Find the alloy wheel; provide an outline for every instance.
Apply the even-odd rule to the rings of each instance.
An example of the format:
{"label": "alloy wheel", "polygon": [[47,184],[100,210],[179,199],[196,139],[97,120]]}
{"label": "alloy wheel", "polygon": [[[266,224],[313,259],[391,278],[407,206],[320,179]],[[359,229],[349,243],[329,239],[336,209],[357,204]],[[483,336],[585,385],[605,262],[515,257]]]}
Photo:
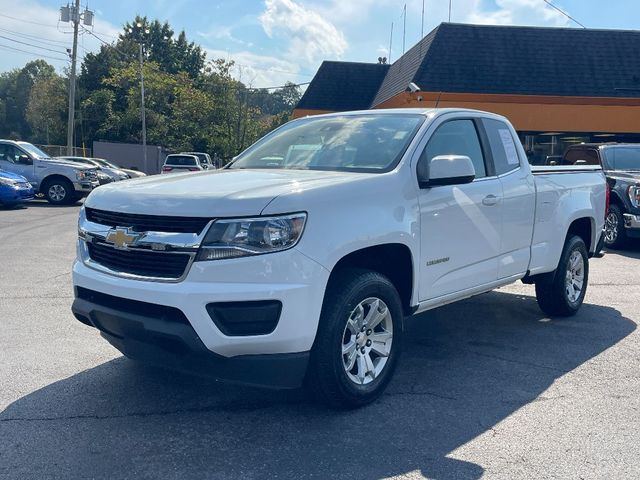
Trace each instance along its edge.
{"label": "alloy wheel", "polygon": [[63,186],[58,184],[54,184],[49,188],[48,193],[49,197],[54,201],[57,202],[61,202],[66,196],[66,190]]}
{"label": "alloy wheel", "polygon": [[616,242],[618,236],[618,232],[619,220],[617,215],[613,212],[609,212],[606,217],[605,222],[605,242],[608,244],[612,244]]}
{"label": "alloy wheel", "polygon": [[584,263],[584,259],[582,255],[579,251],[576,250],[571,253],[567,267],[565,283],[565,288],[568,300],[572,303],[576,303],[580,297],[583,289],[585,272]]}
{"label": "alloy wheel", "polygon": [[351,313],[349,317],[343,333],[342,348],[342,354],[343,366],[348,378],[357,385],[365,385],[375,380],[383,371],[389,359],[393,337],[393,320],[389,309],[384,301],[375,297],[369,297],[359,303]]}

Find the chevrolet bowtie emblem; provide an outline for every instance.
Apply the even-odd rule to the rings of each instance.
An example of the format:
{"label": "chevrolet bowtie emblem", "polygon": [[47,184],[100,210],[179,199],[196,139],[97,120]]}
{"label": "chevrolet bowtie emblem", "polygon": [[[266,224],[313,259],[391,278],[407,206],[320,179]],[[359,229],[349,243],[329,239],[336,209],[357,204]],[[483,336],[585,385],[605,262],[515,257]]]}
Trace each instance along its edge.
{"label": "chevrolet bowtie emblem", "polygon": [[108,242],[113,244],[116,249],[120,249],[125,250],[129,247],[135,244],[135,242],[139,239],[141,235],[130,231],[129,228],[120,227],[116,227],[108,232],[105,239]]}

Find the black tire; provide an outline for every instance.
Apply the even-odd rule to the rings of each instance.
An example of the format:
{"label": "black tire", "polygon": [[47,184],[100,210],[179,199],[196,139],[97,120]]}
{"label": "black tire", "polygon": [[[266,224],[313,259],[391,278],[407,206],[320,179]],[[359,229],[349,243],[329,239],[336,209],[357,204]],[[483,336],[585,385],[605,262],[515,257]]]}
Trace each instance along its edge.
{"label": "black tire", "polygon": [[[565,243],[563,250],[557,269],[553,272],[542,275],[535,281],[536,298],[541,310],[550,316],[571,316],[576,314],[583,302],[586,292],[588,284],[589,266],[587,249],[583,240],[577,236],[570,236]],[[569,295],[566,283],[567,277],[567,272],[570,267],[569,263],[574,252],[578,252],[582,258],[583,272],[582,288],[576,299],[572,301]]]}
{"label": "black tire", "polygon": [[[55,178],[46,181],[41,190],[46,200],[53,205],[66,205],[71,204],[77,201],[76,193],[72,183],[68,180],[63,178]],[[64,192],[62,197],[59,195]]]}
{"label": "black tire", "polygon": [[[337,273],[328,286],[324,301],[317,334],[311,354],[309,369],[307,374],[306,385],[318,398],[331,407],[343,409],[361,407],[376,400],[383,392],[391,379],[400,355],[403,323],[403,312],[400,297],[394,286],[385,276],[372,271],[357,269],[346,269]],[[364,361],[365,355],[347,326],[347,322],[352,318],[358,306],[363,302],[371,302],[373,298],[382,300],[390,314],[392,329],[392,336],[389,353],[376,376],[364,373],[364,384],[357,384],[349,377],[358,375],[347,371],[343,362],[348,356],[343,354],[342,349],[348,336],[356,346],[353,368],[358,370]],[[363,333],[358,333],[361,343],[366,335],[364,347],[369,358],[378,367],[383,356],[378,358],[375,350],[371,350],[369,338],[374,339],[376,334],[387,333],[381,326],[382,322],[373,330],[367,330]],[[367,313],[373,310],[365,305],[363,310],[365,319]],[[386,316],[384,322],[388,325],[390,317]]]}
{"label": "black tire", "polygon": [[614,204],[611,204],[607,213],[605,222],[604,243],[607,248],[616,249],[622,248],[626,244],[627,240],[626,231],[625,231],[623,214],[619,206]]}

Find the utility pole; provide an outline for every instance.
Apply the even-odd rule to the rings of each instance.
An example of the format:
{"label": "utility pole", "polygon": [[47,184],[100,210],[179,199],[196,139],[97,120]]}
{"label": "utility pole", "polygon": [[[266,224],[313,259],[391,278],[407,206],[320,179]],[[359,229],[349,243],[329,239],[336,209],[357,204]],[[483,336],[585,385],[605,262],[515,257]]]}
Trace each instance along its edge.
{"label": "utility pole", "polygon": [[80,0],[75,0],[74,4],[70,6],[69,4],[60,8],[60,22],[72,22],[73,26],[73,44],[71,52],[71,69],[69,83],[68,123],[67,132],[67,155],[73,155],[74,139],[75,94],[76,82],[76,72],[77,54],[78,32],[81,19],[88,26],[93,26],[93,12],[87,9],[83,12],[80,11]]}
{"label": "utility pole", "polygon": [[403,24],[403,56],[405,52],[405,48],[406,30],[406,13],[407,15],[406,7],[406,3],[404,4],[403,13],[404,17]]}
{"label": "utility pole", "polygon": [[78,32],[80,17],[80,0],[75,0],[75,4],[71,13],[71,20],[74,26],[73,41],[71,60],[71,71],[69,85],[68,125],[67,130],[67,155],[73,155],[74,137],[74,125],[75,103],[76,70],[77,48]]}
{"label": "utility pole", "polygon": [[144,77],[143,66],[143,45],[141,41],[139,44],[140,78],[141,88],[141,112],[142,134],[143,158],[143,169],[146,174],[147,172],[147,158],[146,135],[146,125],[145,102]]}

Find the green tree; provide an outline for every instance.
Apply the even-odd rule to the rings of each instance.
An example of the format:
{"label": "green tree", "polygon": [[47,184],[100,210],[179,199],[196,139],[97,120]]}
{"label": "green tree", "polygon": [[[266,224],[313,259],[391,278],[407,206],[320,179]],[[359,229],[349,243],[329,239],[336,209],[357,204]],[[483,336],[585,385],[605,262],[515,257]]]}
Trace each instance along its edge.
{"label": "green tree", "polygon": [[25,116],[32,132],[32,141],[43,142],[47,144],[63,144],[66,138],[66,122],[68,107],[67,100],[67,87],[63,78],[53,73],[53,76],[37,79],[32,86]]}
{"label": "green tree", "polygon": [[0,136],[24,139],[30,138],[31,130],[26,118],[26,110],[34,83],[38,80],[50,77],[55,75],[55,68],[43,60],[39,60],[29,62],[22,68],[5,73],[0,76],[0,96],[3,100],[4,106],[4,117],[0,123]]}

